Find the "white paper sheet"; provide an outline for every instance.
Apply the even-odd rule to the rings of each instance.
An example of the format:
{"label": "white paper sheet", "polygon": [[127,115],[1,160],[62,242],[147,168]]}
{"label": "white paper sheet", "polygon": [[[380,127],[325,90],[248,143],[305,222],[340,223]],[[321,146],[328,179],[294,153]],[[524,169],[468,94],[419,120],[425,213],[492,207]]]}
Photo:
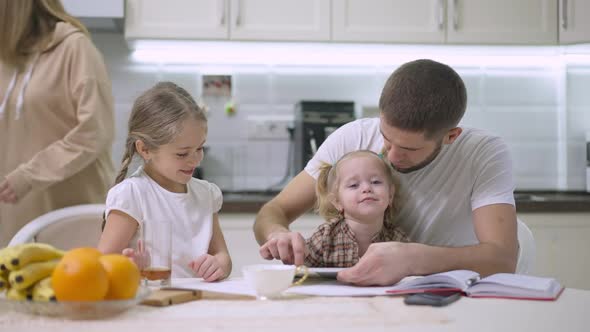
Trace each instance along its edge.
{"label": "white paper sheet", "polygon": [[256,296],[255,291],[242,279],[232,279],[216,282],[206,282],[200,278],[180,278],[178,279],[172,279],[170,287],[164,287],[168,288],[199,290],[231,294],[246,295]]}
{"label": "white paper sheet", "polygon": [[[308,280],[302,285],[292,287],[285,291],[285,294],[291,294],[321,296],[378,296],[389,295],[385,292],[393,287],[390,286],[382,287],[359,287],[340,283],[335,280]],[[211,283],[205,282],[199,278],[188,278],[184,279],[173,279],[170,288],[193,289],[232,294],[247,295],[256,296],[255,291],[242,278],[231,279],[223,281]]]}
{"label": "white paper sheet", "polygon": [[284,293],[293,294],[305,295],[324,296],[378,296],[389,295],[385,292],[392,287],[391,286],[381,287],[361,287],[344,284],[334,280],[328,280],[324,281],[319,281],[308,284],[304,283],[303,285],[291,287]]}

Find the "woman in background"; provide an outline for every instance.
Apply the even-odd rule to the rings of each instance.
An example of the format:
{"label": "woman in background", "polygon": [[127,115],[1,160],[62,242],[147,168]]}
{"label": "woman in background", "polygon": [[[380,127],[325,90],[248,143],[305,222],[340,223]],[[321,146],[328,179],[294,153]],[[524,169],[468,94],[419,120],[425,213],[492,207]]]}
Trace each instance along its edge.
{"label": "woman in background", "polygon": [[37,217],[53,210],[73,205],[89,203],[103,203],[114,176],[111,152],[114,129],[113,99],[111,85],[103,59],[91,41],[87,30],[78,20],[67,14],[59,0],[0,0],[0,100],[0,247],[6,246],[15,233],[28,222]]}

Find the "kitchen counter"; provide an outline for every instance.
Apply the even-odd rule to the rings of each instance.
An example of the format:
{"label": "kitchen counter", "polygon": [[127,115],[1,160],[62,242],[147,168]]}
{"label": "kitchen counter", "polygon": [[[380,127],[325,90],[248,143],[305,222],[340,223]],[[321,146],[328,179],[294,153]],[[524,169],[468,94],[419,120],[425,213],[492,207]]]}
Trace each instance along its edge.
{"label": "kitchen counter", "polygon": [[[590,194],[583,192],[558,192],[546,191],[540,192],[534,191],[517,191],[515,194],[517,212],[590,212]],[[223,213],[256,213],[267,202],[278,194],[278,192],[241,192],[239,193],[224,193],[224,202],[221,211]]]}
{"label": "kitchen counter", "polygon": [[225,213],[257,213],[264,204],[269,201],[279,193],[277,192],[266,191],[268,192],[250,192],[228,193],[223,192],[223,204],[220,212]]}
{"label": "kitchen counter", "polygon": [[521,192],[517,191],[515,194],[517,212],[590,212],[590,193],[582,192]]}

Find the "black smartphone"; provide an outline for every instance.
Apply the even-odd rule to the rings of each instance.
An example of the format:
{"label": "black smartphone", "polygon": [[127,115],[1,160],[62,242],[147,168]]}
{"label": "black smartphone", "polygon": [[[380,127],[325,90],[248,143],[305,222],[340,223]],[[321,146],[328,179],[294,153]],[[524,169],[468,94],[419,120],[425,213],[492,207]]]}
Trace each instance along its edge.
{"label": "black smartphone", "polygon": [[404,299],[404,303],[410,305],[427,305],[439,307],[445,306],[458,300],[462,295],[460,292],[452,291],[454,292],[442,292],[424,293],[420,293],[412,294],[408,296]]}

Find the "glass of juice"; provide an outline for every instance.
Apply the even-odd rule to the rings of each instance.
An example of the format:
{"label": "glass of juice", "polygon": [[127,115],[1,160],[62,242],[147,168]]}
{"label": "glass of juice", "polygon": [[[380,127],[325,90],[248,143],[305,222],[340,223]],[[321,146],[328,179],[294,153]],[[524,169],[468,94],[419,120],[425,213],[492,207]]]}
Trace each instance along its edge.
{"label": "glass of juice", "polygon": [[144,285],[151,287],[166,286],[170,286],[172,261],[172,232],[170,223],[167,221],[152,221],[148,222],[144,222],[140,229],[140,236],[137,242],[136,248],[136,252],[139,253],[138,258],[139,266]]}

